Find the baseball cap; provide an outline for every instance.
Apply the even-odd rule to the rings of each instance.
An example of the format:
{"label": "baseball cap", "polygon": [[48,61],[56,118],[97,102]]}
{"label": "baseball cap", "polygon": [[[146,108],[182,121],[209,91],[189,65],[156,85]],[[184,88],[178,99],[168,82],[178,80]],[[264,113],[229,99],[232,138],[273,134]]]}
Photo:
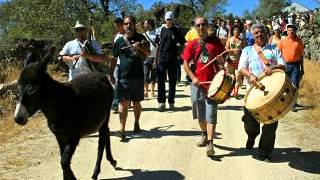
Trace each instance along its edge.
{"label": "baseball cap", "polygon": [[172,19],[174,19],[174,15],[172,11],[167,11],[169,12],[166,12],[165,16],[165,20]]}

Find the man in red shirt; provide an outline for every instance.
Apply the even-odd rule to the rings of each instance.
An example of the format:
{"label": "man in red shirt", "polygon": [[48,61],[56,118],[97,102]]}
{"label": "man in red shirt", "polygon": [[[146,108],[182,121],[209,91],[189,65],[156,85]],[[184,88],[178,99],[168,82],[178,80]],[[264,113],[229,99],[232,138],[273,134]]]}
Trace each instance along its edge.
{"label": "man in red shirt", "polygon": [[[207,93],[209,88],[209,84],[204,84],[200,82],[211,81],[214,77],[218,70],[217,64],[214,63],[202,70],[200,69],[204,66],[212,59],[222,53],[225,49],[220,40],[216,38],[208,37],[207,29],[208,27],[208,22],[206,18],[202,17],[195,17],[195,26],[199,36],[199,40],[195,40],[190,42],[185,48],[181,56],[184,61],[183,67],[186,72],[192,81],[191,86],[191,94],[192,106],[193,118],[198,120],[202,135],[201,140],[196,144],[200,147],[207,146],[206,154],[210,157],[214,155],[213,145],[213,141],[217,120],[217,103],[207,97]],[[189,64],[194,58],[195,62],[196,69],[194,74],[190,69]],[[217,59],[219,63],[224,63],[224,59],[220,55]]]}

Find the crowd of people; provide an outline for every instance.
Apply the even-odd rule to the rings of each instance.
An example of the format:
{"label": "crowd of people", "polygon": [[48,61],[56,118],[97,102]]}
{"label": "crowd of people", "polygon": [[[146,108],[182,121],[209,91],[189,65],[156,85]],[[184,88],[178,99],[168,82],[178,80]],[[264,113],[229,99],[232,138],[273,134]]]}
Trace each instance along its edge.
{"label": "crowd of people", "polygon": [[[211,157],[215,155],[213,143],[217,121],[217,109],[218,103],[207,96],[210,84],[204,83],[212,80],[220,69],[224,69],[235,77],[236,82],[231,95],[240,100],[239,89],[245,83],[254,84],[262,73],[270,76],[272,69],[281,69],[285,71],[292,82],[298,89],[303,71],[303,59],[304,47],[302,42],[295,32],[305,20],[311,21],[312,17],[303,19],[292,15],[287,18],[274,16],[270,19],[257,18],[253,21],[247,20],[218,18],[211,20],[201,16],[195,18],[189,31],[184,36],[180,26],[177,25],[173,12],[167,11],[164,17],[164,22],[158,29],[153,19],[146,19],[143,23],[144,33],[140,34],[136,29],[136,19],[132,15],[114,19],[114,25],[118,33],[114,34],[112,52],[113,58],[109,59],[112,65],[110,79],[114,86],[115,97],[112,106],[114,111],[119,111],[120,127],[119,134],[122,141],[126,141],[125,127],[129,109],[132,103],[134,115],[134,133],[140,133],[140,116],[142,112],[141,101],[150,96],[157,97],[158,104],[156,108],[160,113],[167,110],[175,112],[175,97],[178,78],[177,74],[182,65],[190,81],[191,92],[192,112],[193,119],[197,120],[202,134],[200,140],[197,144],[200,148],[206,146],[206,155]],[[61,59],[69,65],[69,80],[80,74],[92,71],[89,67],[90,62],[100,62],[104,60],[99,44],[93,40],[89,43],[95,51],[92,53],[86,52],[83,48],[87,39],[85,35],[88,31],[88,27],[78,21],[75,26],[76,39],[68,42],[60,53]],[[278,125],[277,120],[274,124],[263,125],[259,144],[260,156],[262,160],[271,160],[270,155],[273,149]],[[250,150],[254,145],[255,139],[260,132],[260,126],[258,122],[244,106],[244,114],[242,118],[244,125],[244,129],[248,136],[245,147]],[[168,96],[166,96],[165,81],[169,81]],[[206,65],[215,57],[216,61],[209,66]],[[296,112],[296,102],[292,110]],[[166,100],[170,106],[166,109]],[[157,93],[154,89],[157,83]]]}

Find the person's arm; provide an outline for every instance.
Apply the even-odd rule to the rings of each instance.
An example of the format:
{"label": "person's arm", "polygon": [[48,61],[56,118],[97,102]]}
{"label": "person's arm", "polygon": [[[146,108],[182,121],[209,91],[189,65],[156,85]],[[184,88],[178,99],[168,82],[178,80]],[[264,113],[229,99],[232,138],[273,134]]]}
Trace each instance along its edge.
{"label": "person's arm", "polygon": [[61,59],[63,62],[68,63],[70,62],[79,60],[80,55],[79,54],[75,55],[77,54],[71,55],[70,52],[70,47],[71,45],[69,41],[66,45],[65,43],[65,45],[59,54],[60,58],[58,59]]}
{"label": "person's arm", "polygon": [[[181,53],[181,58],[182,58],[184,62],[183,63],[183,67],[185,71],[189,77],[192,81],[192,82],[195,86],[199,86],[200,84],[199,80],[198,79],[192,71],[189,65],[190,62],[195,58],[193,52],[194,54],[194,49],[191,47],[193,46],[192,43],[189,43],[188,46],[185,47],[182,54]],[[196,61],[195,63],[197,63]]]}
{"label": "person's arm", "polygon": [[272,38],[274,37],[270,36],[268,43],[271,44],[272,42]]}
{"label": "person's arm", "polygon": [[228,38],[225,45],[225,49],[228,50],[230,49],[230,38]]}
{"label": "person's arm", "polygon": [[93,54],[89,52],[85,51],[81,51],[80,54],[80,55],[93,62],[99,62],[97,63],[105,61],[105,56],[102,51],[101,46],[95,41],[91,41],[90,45],[88,46],[92,46],[89,48],[92,48],[96,53],[97,54]]}

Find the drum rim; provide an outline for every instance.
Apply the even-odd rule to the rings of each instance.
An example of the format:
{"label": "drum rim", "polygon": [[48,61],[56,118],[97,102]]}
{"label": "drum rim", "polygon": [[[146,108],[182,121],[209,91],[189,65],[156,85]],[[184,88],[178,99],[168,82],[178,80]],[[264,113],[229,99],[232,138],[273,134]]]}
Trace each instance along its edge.
{"label": "drum rim", "polygon": [[[218,71],[215,75],[212,80],[213,82],[213,80],[217,74],[221,71],[225,72],[223,73],[223,77],[224,77],[222,81],[222,82],[219,87],[214,94],[210,95],[212,96],[215,96],[218,92],[218,90],[220,90],[222,86],[223,83],[224,85],[226,73],[226,69],[222,69]],[[208,90],[208,94],[209,96],[209,92]],[[210,90],[210,87],[209,88]]]}
{"label": "drum rim", "polygon": [[[219,87],[214,94],[213,93],[210,97],[208,96],[209,94],[208,92],[207,97],[215,101],[220,104],[224,103],[229,97],[231,92],[227,93],[227,97],[226,95],[225,97],[218,100],[211,98],[212,95],[213,97],[217,95],[222,88],[222,85],[226,82],[226,78],[225,78],[226,76],[230,76],[232,80],[232,86],[233,88],[236,82],[235,77],[227,73],[227,69],[223,68],[225,69],[221,69],[217,72],[223,71],[224,72],[223,75],[224,76],[223,80]],[[225,91],[224,93],[226,93]]]}
{"label": "drum rim", "polygon": [[[244,98],[244,103],[245,107],[249,110],[260,110],[264,108],[266,106],[271,104],[277,96],[275,96],[268,102],[262,106],[257,108],[248,108],[247,105],[247,100],[249,92],[251,92],[251,91],[254,87],[254,86],[252,83]],[[281,72],[285,74],[286,78],[288,78],[285,72],[286,71],[284,71],[280,69],[276,69],[272,70],[272,73],[277,72]],[[264,72],[262,75],[258,77],[258,81],[259,81],[265,77],[266,77],[266,75]],[[282,86],[281,90],[283,90],[285,86]]]}

